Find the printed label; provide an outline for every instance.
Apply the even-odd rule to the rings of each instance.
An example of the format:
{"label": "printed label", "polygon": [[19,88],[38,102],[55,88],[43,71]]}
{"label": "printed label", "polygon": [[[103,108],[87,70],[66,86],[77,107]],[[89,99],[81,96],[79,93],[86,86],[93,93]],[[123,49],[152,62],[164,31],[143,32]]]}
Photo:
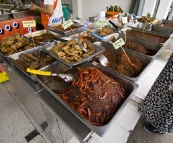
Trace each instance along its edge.
{"label": "printed label", "polygon": [[122,17],[122,22],[125,23],[123,24],[128,23],[127,18],[128,17]]}
{"label": "printed label", "polygon": [[121,38],[120,39],[113,43],[114,48],[117,49],[121,47],[125,44],[124,40]]}
{"label": "printed label", "polygon": [[23,27],[25,28],[32,27],[36,27],[36,23],[35,20],[32,20],[28,21],[22,21]]}
{"label": "printed label", "polygon": [[107,21],[105,20],[98,20],[98,24],[99,26],[103,26],[107,25]]}
{"label": "printed label", "polygon": [[73,23],[73,21],[72,20],[68,20],[68,21],[62,24],[62,26],[65,30],[66,29],[72,25]]}

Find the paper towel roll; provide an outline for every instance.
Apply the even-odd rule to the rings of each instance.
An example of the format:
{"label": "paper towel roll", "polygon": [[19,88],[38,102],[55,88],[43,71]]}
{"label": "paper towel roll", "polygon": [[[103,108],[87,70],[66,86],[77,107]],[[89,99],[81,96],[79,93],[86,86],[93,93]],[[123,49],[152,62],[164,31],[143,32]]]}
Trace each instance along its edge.
{"label": "paper towel roll", "polygon": [[98,20],[105,20],[105,11],[99,11],[97,14]]}

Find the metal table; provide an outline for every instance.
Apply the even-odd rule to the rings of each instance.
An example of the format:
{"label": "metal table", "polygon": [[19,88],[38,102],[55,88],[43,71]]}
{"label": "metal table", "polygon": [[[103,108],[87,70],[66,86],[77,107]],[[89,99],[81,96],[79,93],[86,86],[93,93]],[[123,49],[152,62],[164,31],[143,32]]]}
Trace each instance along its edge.
{"label": "metal table", "polygon": [[[57,100],[49,93],[45,90],[44,89],[39,83],[34,81],[28,77],[16,67],[15,66],[8,58],[2,57],[1,57],[8,66],[15,72],[18,77],[22,79],[25,83],[27,83],[33,93],[32,101],[28,102],[25,102],[24,96],[28,96],[26,95],[22,95],[23,100],[24,102],[22,102],[29,111],[31,114],[36,120],[45,131],[46,132],[45,126],[41,126],[45,123],[43,123],[44,119],[47,120],[44,122],[47,122],[47,127],[49,127],[51,131],[51,135],[53,137],[52,141],[55,142],[59,141],[58,140],[57,136],[58,132],[55,132],[53,131],[56,126],[57,122],[57,120],[61,120],[67,127],[66,129],[72,131],[72,133],[79,141],[80,142],[87,142],[91,139],[93,131],[89,128],[83,123],[66,108],[65,108],[63,104],[62,104]],[[38,112],[32,110],[38,110],[36,109],[31,109],[29,104],[33,104],[33,100],[34,100],[34,101],[37,107],[38,105],[40,109],[39,108],[38,114],[32,114],[34,112]],[[42,111],[45,114],[41,114]],[[32,98],[30,97],[25,97],[28,98]],[[39,105],[37,103],[39,102]],[[50,133],[50,132],[48,133],[49,135]],[[35,102],[36,101],[37,99],[37,102]],[[28,105],[25,104],[27,103]]]}

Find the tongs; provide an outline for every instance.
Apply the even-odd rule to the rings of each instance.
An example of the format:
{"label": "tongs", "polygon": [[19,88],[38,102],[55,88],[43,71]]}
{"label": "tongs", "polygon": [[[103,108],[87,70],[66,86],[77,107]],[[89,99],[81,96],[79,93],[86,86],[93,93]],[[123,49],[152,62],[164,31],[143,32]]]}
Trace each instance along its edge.
{"label": "tongs", "polygon": [[16,5],[18,4],[14,3],[14,7],[12,7],[8,12],[8,13],[12,13],[10,12],[18,6]]}
{"label": "tongs", "polygon": [[116,25],[110,20],[109,19],[109,23],[117,30],[120,28]]}
{"label": "tongs", "polygon": [[[82,45],[77,42],[74,43],[78,45],[79,45],[80,48],[85,52],[87,52],[86,48],[82,46]],[[73,38],[76,42],[76,39],[79,40],[77,37],[72,37],[72,40]]]}
{"label": "tongs", "polygon": [[29,68],[27,68],[27,72],[34,74],[46,76],[57,76],[66,81],[67,82],[69,82],[73,80],[74,78],[75,77],[71,74],[67,74],[53,73],[49,71],[45,71],[37,70]]}

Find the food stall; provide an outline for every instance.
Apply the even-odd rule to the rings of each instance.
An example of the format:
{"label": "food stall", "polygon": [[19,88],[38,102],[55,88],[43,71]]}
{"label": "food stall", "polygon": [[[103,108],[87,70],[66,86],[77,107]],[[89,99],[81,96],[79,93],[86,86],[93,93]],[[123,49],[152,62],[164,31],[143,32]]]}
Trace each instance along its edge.
{"label": "food stall", "polygon": [[[98,21],[102,26],[100,28],[96,27],[89,32],[84,30],[84,25],[81,25],[73,23],[64,28],[68,21],[64,25],[56,24],[49,24],[49,29],[45,30],[37,31],[33,28],[32,32],[28,34],[22,33],[18,34],[10,33],[7,38],[1,39],[0,52],[0,56],[9,67],[30,87],[33,93],[33,97],[27,97],[27,95],[21,97],[24,104],[35,119],[45,131],[49,135],[53,136],[53,137],[56,142],[58,132],[54,132],[57,123],[57,119],[62,121],[77,139],[81,142],[88,142],[92,137],[94,133],[100,136],[104,136],[109,130],[116,119],[134,94],[138,87],[136,83],[152,63],[154,59],[161,51],[172,36],[172,31],[169,33],[162,33],[162,27],[160,27],[160,31],[146,31],[145,29],[135,28],[131,27],[129,30],[126,26],[126,33],[121,33],[124,26],[111,27],[106,24],[102,25],[104,21]],[[39,105],[40,109],[32,109],[31,107],[34,103]],[[101,57],[105,57],[109,62],[105,65]],[[125,41],[122,45],[118,46],[121,39]],[[51,132],[47,132],[46,128],[49,128]],[[33,20],[31,16],[30,19],[23,19],[26,20]],[[37,112],[37,114],[33,114],[33,112]],[[46,122],[46,126],[42,125]],[[45,114],[40,114],[42,112]]]}

